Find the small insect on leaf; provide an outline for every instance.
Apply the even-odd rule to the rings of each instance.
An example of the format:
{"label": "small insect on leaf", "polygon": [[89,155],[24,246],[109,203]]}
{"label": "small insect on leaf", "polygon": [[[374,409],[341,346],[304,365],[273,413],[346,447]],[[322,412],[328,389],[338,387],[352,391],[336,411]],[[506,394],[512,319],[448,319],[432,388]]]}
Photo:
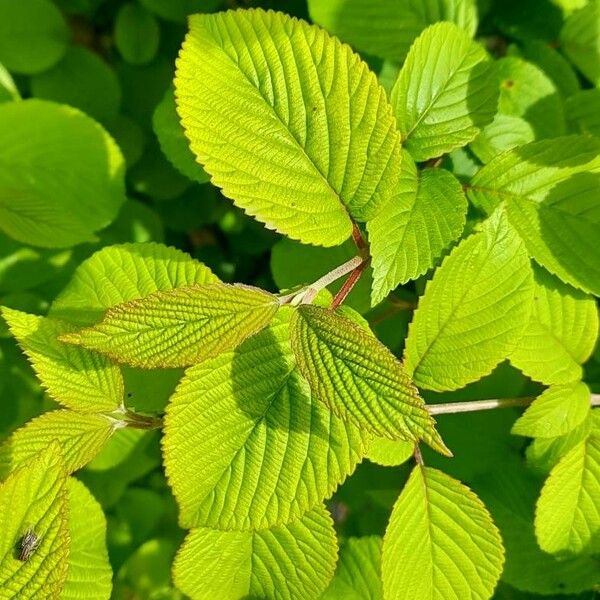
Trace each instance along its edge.
{"label": "small insect on leaf", "polygon": [[31,527],[27,529],[20,542],[20,547],[19,560],[24,561],[22,562],[28,561],[31,556],[39,546],[40,539]]}

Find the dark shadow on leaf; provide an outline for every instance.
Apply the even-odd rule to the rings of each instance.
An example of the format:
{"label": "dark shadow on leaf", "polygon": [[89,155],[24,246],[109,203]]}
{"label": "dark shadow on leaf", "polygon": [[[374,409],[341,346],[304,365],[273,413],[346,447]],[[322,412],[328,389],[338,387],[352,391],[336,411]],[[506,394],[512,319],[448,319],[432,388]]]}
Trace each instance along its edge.
{"label": "dark shadow on leaf", "polygon": [[270,328],[266,328],[240,345],[234,352],[231,374],[233,385],[233,392],[238,407],[258,424],[266,425],[270,429],[278,429],[288,432],[291,436],[295,433],[309,434],[331,441],[329,431],[320,414],[320,407],[315,404],[317,400],[311,398],[308,385],[299,375],[289,356],[284,355],[283,349]]}

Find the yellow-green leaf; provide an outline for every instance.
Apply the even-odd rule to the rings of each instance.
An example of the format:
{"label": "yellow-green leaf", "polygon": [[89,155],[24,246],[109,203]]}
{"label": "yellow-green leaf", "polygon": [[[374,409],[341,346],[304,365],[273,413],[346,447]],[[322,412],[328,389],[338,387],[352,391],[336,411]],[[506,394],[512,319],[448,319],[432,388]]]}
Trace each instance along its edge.
{"label": "yellow-green leaf", "polygon": [[336,572],[333,580],[320,600],[383,600],[383,593],[381,579],[381,557],[382,539],[378,536],[367,536],[369,537],[350,538],[345,540],[340,550],[340,556]]}
{"label": "yellow-green leaf", "polygon": [[[21,600],[38,600],[42,598],[57,598],[64,584],[68,567],[69,550],[67,476],[60,454],[58,444],[53,443],[14,471],[0,486],[0,588],[3,598],[17,598]],[[37,547],[30,552],[28,559],[24,561],[19,558],[23,538],[28,532],[33,534],[38,542]]]}
{"label": "yellow-green leaf", "polygon": [[173,578],[178,588],[193,600],[237,599],[248,597],[293,600],[318,600],[334,574],[337,555],[337,542],[332,520],[325,508],[320,506],[304,514],[301,519],[271,528],[254,531],[221,531],[208,528],[192,529],[176,556],[173,568]]}
{"label": "yellow-green leaf", "polygon": [[589,414],[590,408],[590,390],[584,383],[576,381],[569,384],[551,386],[535,399],[525,412],[515,423],[512,429],[512,433],[520,435],[538,438],[551,438],[567,434],[581,424]]}
{"label": "yellow-green leaf", "polygon": [[533,275],[524,245],[502,211],[498,210],[476,232],[462,241],[443,262],[427,285],[411,323],[405,349],[406,369],[420,387],[440,391],[458,389],[486,375],[513,351],[528,321],[533,297]]}
{"label": "yellow-green leaf", "polygon": [[70,542],[69,565],[65,585],[60,596],[60,600],[107,600],[111,597],[112,581],[112,572],[106,546],[106,519],[99,504],[83,483],[74,478],[69,478],[68,483],[69,509],[69,530]]}
{"label": "yellow-green leaf", "polygon": [[387,202],[378,215],[367,223],[373,270],[372,305],[379,303],[398,285],[421,276],[436,263],[443,251],[459,236],[463,229],[467,210],[467,201],[459,181],[449,172],[443,169],[425,169],[419,172],[414,161],[408,152],[403,151],[400,179],[393,197]]}
{"label": "yellow-green leaf", "polygon": [[498,87],[493,64],[483,48],[473,41],[468,34],[453,23],[443,22],[428,27],[414,42],[391,93],[391,97],[403,143],[415,160],[422,161],[441,155],[471,142],[478,134],[481,129],[492,121],[497,109]]}
{"label": "yellow-green leaf", "polygon": [[600,225],[600,204],[596,201],[600,190],[600,140],[589,136],[564,136],[532,143],[500,154],[478,171],[467,188],[468,197],[474,205],[490,215],[500,204],[504,204],[509,221],[523,240],[529,254],[538,263],[567,283],[584,291],[600,296],[600,245],[595,242]]}
{"label": "yellow-green leaf", "polygon": [[536,508],[535,525],[536,536],[542,550],[549,553],[569,553],[573,554],[588,553],[595,554],[600,550],[600,421],[596,420],[588,437],[569,451],[552,470],[542,489]]}
{"label": "yellow-green leaf", "polygon": [[0,312],[8,324],[11,332],[29,359],[40,381],[50,396],[57,402],[68,408],[82,412],[109,412],[119,408],[123,400],[124,389],[122,376],[119,368],[102,355],[77,347],[67,345],[58,341],[58,336],[75,331],[77,328],[64,322],[29,314],[3,307]]}
{"label": "yellow-green leaf", "polygon": [[358,221],[371,218],[393,191],[398,175],[400,139],[385,93],[368,67],[350,48],[318,27],[280,13],[260,10],[240,10],[191,17],[188,34],[178,61],[175,83],[178,110],[192,149],[216,185],[239,206],[269,227],[303,242],[324,246],[338,246],[351,235],[352,225],[348,212]]}
{"label": "yellow-green leaf", "polygon": [[302,305],[294,314],[291,325],[291,342],[300,371],[308,381],[313,394],[322,401],[335,413],[358,424],[374,434],[390,438],[415,441],[421,439],[443,454],[449,453],[435,429],[435,424],[417,390],[401,364],[386,347],[369,332],[336,312],[316,306]]}
{"label": "yellow-green leaf", "polygon": [[207,526],[223,529],[257,529],[290,522],[329,497],[362,459],[368,436],[354,425],[341,420],[310,394],[309,388],[298,372],[289,343],[288,327],[291,307],[283,307],[271,325],[235,350],[188,369],[167,407],[163,444],[165,468],[180,510],[180,521],[185,527]]}
{"label": "yellow-green leaf", "polygon": [[232,349],[267,325],[280,307],[276,297],[259,289],[240,285],[206,284],[156,292],[144,298],[117,305],[108,310],[103,320],[98,324],[75,333],[63,335],[60,340],[104,353],[117,362],[145,368],[189,366]]}
{"label": "yellow-green leaf", "polygon": [[30,421],[11,435],[0,447],[0,478],[4,477],[22,463],[54,441],[60,445],[65,470],[70,473],[79,469],[93,459],[113,433],[118,422],[102,415],[82,414],[67,410],[49,411]]}
{"label": "yellow-green leaf", "polygon": [[385,598],[391,600],[408,600],[425,599],[438,600],[470,598],[490,599],[502,571],[504,551],[500,534],[484,504],[471,490],[458,481],[436,469],[416,466],[394,507],[384,538],[382,554],[382,573]]}
{"label": "yellow-green leaf", "polygon": [[108,308],[118,304],[145,297],[157,291],[208,283],[215,283],[219,281],[209,268],[182,251],[157,243],[138,243],[117,245],[106,247],[94,254],[77,268],[71,281],[53,302],[50,312],[50,316],[85,326],[97,322]]}
{"label": "yellow-green leaf", "polygon": [[588,359],[594,348],[598,335],[598,312],[595,300],[590,296],[564,283],[540,267],[534,267],[534,290],[533,309],[528,323],[516,348],[508,357],[511,363],[531,378],[548,385],[569,383],[583,377],[581,365]]}

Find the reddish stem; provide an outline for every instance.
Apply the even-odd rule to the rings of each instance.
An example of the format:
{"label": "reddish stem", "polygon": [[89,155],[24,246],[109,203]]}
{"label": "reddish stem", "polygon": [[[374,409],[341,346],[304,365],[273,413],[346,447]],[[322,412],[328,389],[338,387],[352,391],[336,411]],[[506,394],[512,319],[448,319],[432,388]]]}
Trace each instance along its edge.
{"label": "reddish stem", "polygon": [[367,259],[357,266],[350,274],[334,298],[331,307],[332,310],[334,310],[343,303],[346,298],[360,278],[363,272],[368,265],[369,261]]}
{"label": "reddish stem", "polygon": [[353,223],[352,238],[359,252],[360,252],[362,256],[367,248],[367,244],[364,238],[360,229],[356,223]]}

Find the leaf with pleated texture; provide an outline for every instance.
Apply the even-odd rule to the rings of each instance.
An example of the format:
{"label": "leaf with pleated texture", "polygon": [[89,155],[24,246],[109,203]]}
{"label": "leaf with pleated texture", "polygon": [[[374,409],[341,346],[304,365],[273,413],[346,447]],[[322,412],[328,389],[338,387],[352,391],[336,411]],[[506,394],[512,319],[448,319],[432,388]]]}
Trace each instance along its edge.
{"label": "leaf with pleated texture", "polygon": [[415,164],[408,152],[404,151],[400,179],[394,196],[389,200],[376,217],[367,223],[374,275],[373,280],[372,305],[378,304],[398,285],[420,276],[433,266],[445,248],[460,235],[464,227],[467,209],[467,202],[460,183],[451,173],[442,169],[428,169],[418,172]]}
{"label": "leaf with pleated texture", "polygon": [[492,121],[496,113],[499,90],[493,65],[483,48],[471,40],[468,34],[452,23],[438,23],[427,28],[413,44],[392,91],[391,97],[403,143],[415,160],[420,161],[439,156],[472,141],[483,127]]}
{"label": "leaf with pleated texture", "polygon": [[[69,550],[67,477],[57,444],[53,443],[12,473],[0,486],[0,589],[3,598],[18,598],[22,600],[59,597],[67,575]],[[23,537],[30,531],[38,539],[38,545],[25,562],[19,559]]]}
{"label": "leaf with pleated texture", "polygon": [[223,529],[265,528],[293,520],[331,495],[336,488],[354,469],[363,456],[368,437],[354,425],[344,422],[311,395],[307,385],[298,372],[289,344],[289,319],[292,308],[284,307],[271,325],[233,351],[189,369],[167,406],[163,450],[166,472],[179,506],[181,524],[186,527],[207,526]]}
{"label": "leaf with pleated texture", "polygon": [[29,99],[24,101],[0,103],[0,229],[19,242],[45,247],[66,247],[97,240],[94,232],[112,223],[125,200],[124,159],[117,145],[107,132],[91,118],[74,108],[36,99]]}
{"label": "leaf with pleated texture", "polygon": [[271,528],[254,531],[221,531],[208,528],[193,529],[188,535],[174,560],[173,577],[176,586],[193,600],[237,599],[246,597],[265,598],[275,598],[283,600],[318,600],[334,574],[337,555],[337,542],[332,520],[325,508],[318,507],[302,515],[302,519]]}
{"label": "leaf with pleated texture", "polygon": [[276,297],[259,289],[247,286],[222,284],[218,283],[178,288],[173,290],[156,292],[144,298],[123,303],[108,309],[103,320],[95,326],[60,336],[61,341],[81,345],[85,348],[102,352],[118,362],[144,368],[179,367],[194,364],[234,348],[247,338],[264,328],[271,320],[277,311],[279,303]]}
{"label": "leaf with pleated texture", "polygon": [[415,441],[421,439],[438,451],[444,454],[450,454],[434,427],[435,423],[413,383],[396,357],[368,331],[341,315],[328,309],[309,305],[301,305],[295,312],[290,325],[292,346],[300,371],[307,380],[314,396],[325,403],[333,412],[356,423],[374,434],[392,439],[401,439]]}
{"label": "leaf with pleated texture", "polygon": [[533,308],[529,322],[516,348],[509,357],[511,363],[532,379],[549,385],[573,382],[582,377],[581,365],[588,359],[594,348],[598,335],[598,313],[594,299],[564,283],[543,269],[535,266],[534,271],[535,284]]}
{"label": "leaf with pleated texture", "polygon": [[112,572],[106,546],[106,519],[99,504],[87,488],[78,480],[71,477],[68,481],[69,511],[69,531],[70,541],[69,564],[65,585],[60,596],[60,600],[107,600],[111,597],[112,581]]}
{"label": "leaf with pleated texture", "polygon": [[357,220],[372,218],[391,194],[397,180],[400,155],[400,138],[385,93],[365,63],[345,45],[319,28],[280,13],[246,10],[194,16],[178,61],[175,82],[178,111],[192,149],[216,185],[239,206],[270,228],[306,243],[324,246],[339,245],[351,235],[352,224],[347,211]]}
{"label": "leaf with pleated texture", "polygon": [[362,51],[398,63],[404,60],[413,41],[427,26],[439,21],[447,21],[454,22],[472,36],[477,29],[477,8],[474,0],[351,0],[308,0],[309,11],[312,20],[343,40]]}
{"label": "leaf with pleated texture", "polygon": [[5,440],[0,447],[0,478],[4,477],[22,463],[54,441],[60,444],[65,470],[69,473],[77,470],[89,462],[99,451],[115,430],[115,421],[101,415],[82,414],[66,410],[49,411],[30,421]]}
{"label": "leaf with pleated texture", "polygon": [[534,141],[535,135],[532,126],[522,117],[501,114],[497,114],[493,121],[482,129],[478,136],[472,142],[469,147],[477,157],[484,163],[488,163],[496,156],[501,153],[511,149]]}
{"label": "leaf with pleated texture", "polygon": [[539,487],[531,473],[521,464],[509,459],[504,462],[502,466],[475,483],[474,487],[489,509],[500,531],[506,550],[506,560],[501,580],[522,591],[549,596],[578,593],[590,589],[599,583],[600,561],[587,556],[573,558],[565,557],[558,559],[540,549],[534,534],[534,505],[539,492]]}
{"label": "leaf with pleated texture", "polygon": [[583,134],[589,134],[600,138],[600,89],[590,89],[579,91],[568,98],[565,103],[565,111],[570,123]]}
{"label": "leaf with pleated texture", "polygon": [[396,600],[464,598],[490,598],[502,571],[504,551],[500,534],[484,504],[471,490],[458,481],[436,469],[416,466],[393,509],[383,542],[382,559],[382,573],[385,598]]}
{"label": "leaf with pleated texture", "polygon": [[458,389],[490,373],[514,348],[528,321],[533,297],[533,276],[523,243],[508,222],[502,210],[498,210],[473,234],[461,242],[443,262],[427,285],[411,323],[405,349],[405,367],[418,386],[438,391]]}
{"label": "leaf with pleated texture", "polygon": [[369,537],[350,538],[345,541],[341,547],[337,569],[333,580],[320,600],[383,600],[383,593],[381,579],[381,555],[382,539],[378,536],[367,536]]}
{"label": "leaf with pleated texture", "polygon": [[100,354],[59,342],[57,336],[75,331],[77,328],[64,322],[25,313],[3,307],[0,312],[8,324],[11,332],[30,361],[40,382],[54,400],[66,407],[81,412],[108,412],[118,409],[123,399],[124,390],[122,377],[119,369]]}
{"label": "leaf with pleated texture", "polygon": [[590,2],[569,16],[560,33],[560,41],[561,49],[571,61],[594,85],[600,85],[600,30],[598,26],[600,22],[600,0],[590,0]]}
{"label": "leaf with pleated texture", "polygon": [[468,197],[477,206],[489,214],[500,204],[504,202],[509,221],[523,239],[530,255],[540,264],[566,282],[585,291],[600,295],[600,244],[596,243],[600,222],[600,204],[597,200],[600,189],[600,140],[586,136],[568,136],[532,143],[497,156],[476,174],[467,188]]}
{"label": "leaf with pleated texture", "polygon": [[155,243],[138,243],[110,246],[98,251],[77,268],[71,281],[54,301],[50,311],[50,316],[63,319],[82,325],[90,325],[98,321],[107,309],[115,305],[144,297],[157,291],[208,283],[215,283],[219,281],[209,268],[180,250]]}
{"label": "leaf with pleated texture", "polygon": [[552,470],[542,489],[537,505],[535,519],[536,536],[542,550],[553,554],[560,553],[578,554],[585,553],[599,553],[600,546],[600,420],[595,420],[587,439],[579,443],[564,456]]}
{"label": "leaf with pleated texture", "polygon": [[574,382],[570,384],[551,386],[535,399],[525,412],[515,423],[512,429],[513,434],[532,437],[551,438],[567,434],[581,424],[586,418],[590,409],[590,390],[583,382]]}

